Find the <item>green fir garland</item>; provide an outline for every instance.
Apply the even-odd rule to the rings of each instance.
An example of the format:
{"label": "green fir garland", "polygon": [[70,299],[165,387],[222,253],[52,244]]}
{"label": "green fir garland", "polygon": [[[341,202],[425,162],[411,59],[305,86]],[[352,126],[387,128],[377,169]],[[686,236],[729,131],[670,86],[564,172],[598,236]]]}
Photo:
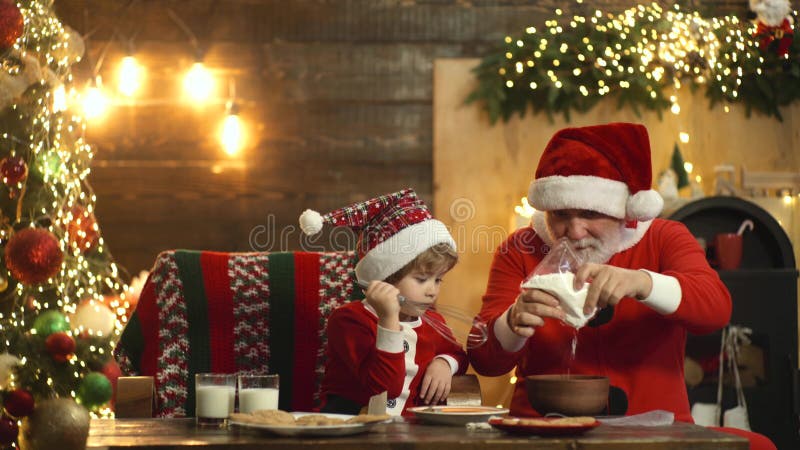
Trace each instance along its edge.
{"label": "green fir garland", "polygon": [[756,25],[733,16],[705,19],[696,12],[683,12],[677,4],[668,11],[653,3],[647,6],[640,5],[616,15],[599,12],[566,18],[561,10],[556,10],[556,19],[546,21],[542,30],[530,26],[520,37],[507,36],[501,49],[485,57],[473,70],[479,83],[468,97],[467,103],[480,102],[493,124],[499,119],[506,121],[515,113],[524,116],[530,106],[534,114],[545,113],[550,119],[561,113],[568,122],[572,111],[587,112],[605,97],[614,97],[619,108],[630,108],[640,115],[642,108],[660,113],[676,104],[675,91],[685,84],[692,89],[704,89],[710,104],[743,104],[748,115],[754,110],[782,120],[779,108],[796,100],[800,95],[800,50],[797,13],[793,11],[794,29],[799,38],[792,41],[787,55],[779,55],[777,39],[769,41],[755,36]]}

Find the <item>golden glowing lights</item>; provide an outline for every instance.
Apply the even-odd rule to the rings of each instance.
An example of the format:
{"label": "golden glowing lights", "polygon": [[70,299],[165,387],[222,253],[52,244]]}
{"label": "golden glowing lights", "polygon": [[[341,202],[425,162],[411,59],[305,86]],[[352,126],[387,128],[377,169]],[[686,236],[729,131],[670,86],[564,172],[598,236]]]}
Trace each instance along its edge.
{"label": "golden glowing lights", "polygon": [[521,197],[521,205],[516,205],[514,208],[515,213],[520,216],[526,218],[531,218],[536,210],[529,203],[527,197]]}
{"label": "golden glowing lights", "polygon": [[228,109],[228,113],[223,122],[220,139],[223,148],[226,154],[233,156],[237,155],[242,149],[244,138],[244,130],[238,112],[238,106],[233,102]]}
{"label": "golden glowing lights", "polygon": [[52,109],[54,113],[62,112],[67,109],[67,98],[65,86],[63,84],[59,84],[52,92]]}
{"label": "golden glowing lights", "polygon": [[144,70],[138,63],[135,57],[130,55],[122,58],[119,69],[118,90],[124,95],[130,97],[134,95],[138,91],[141,86],[142,79]]}
{"label": "golden glowing lights", "polygon": [[[679,91],[682,79],[689,80],[693,86],[706,84],[712,102],[718,101],[727,102],[740,101],[742,82],[748,75],[761,75],[764,57],[753,38],[754,26],[748,22],[742,23],[734,16],[706,19],[697,12],[683,12],[678,4],[665,9],[655,3],[631,8],[619,14],[605,14],[598,10],[591,16],[574,15],[561,23],[562,10],[556,10],[556,19],[545,20],[545,29],[539,31],[529,26],[518,39],[507,35],[503,52],[506,59],[486,68],[501,74],[502,83],[509,89],[518,86],[541,87],[543,92],[527,92],[538,101],[546,100],[545,108],[552,111],[573,109],[582,110],[582,106],[562,106],[566,104],[581,105],[580,97],[603,96],[615,91],[630,90],[624,101],[642,104],[650,109],[668,109],[677,116],[682,108],[675,99],[668,99],[664,92],[670,85]],[[508,95],[486,94],[492,103],[499,102],[502,109],[514,110],[520,102],[508,102]],[[541,83],[548,77],[552,83]],[[591,89],[595,82],[599,88]]]}
{"label": "golden glowing lights", "polygon": [[686,132],[680,132],[679,134],[679,138],[680,142],[686,144],[689,142],[690,138],[689,134]]}
{"label": "golden glowing lights", "polygon": [[110,101],[102,86],[101,78],[97,76],[95,83],[88,87],[84,95],[82,103],[84,115],[87,119],[91,120],[98,119],[105,115],[110,105]]}
{"label": "golden glowing lights", "polygon": [[189,98],[196,102],[206,102],[211,96],[215,88],[215,82],[213,77],[209,70],[204,66],[202,62],[195,62],[186,75],[184,79],[184,89]]}

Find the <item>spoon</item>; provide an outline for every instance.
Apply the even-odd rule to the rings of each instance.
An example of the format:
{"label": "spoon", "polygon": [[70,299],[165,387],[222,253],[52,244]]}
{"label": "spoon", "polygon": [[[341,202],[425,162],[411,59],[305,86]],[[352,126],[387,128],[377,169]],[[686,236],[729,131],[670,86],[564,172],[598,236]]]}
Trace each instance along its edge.
{"label": "spoon", "polygon": [[[488,339],[488,326],[483,318],[477,317],[471,318],[459,309],[448,305],[436,305],[432,303],[420,302],[408,299],[398,293],[397,299],[399,304],[408,305],[420,313],[419,317],[439,334],[450,342],[460,346],[464,346],[468,349],[476,348],[484,344]],[[456,332],[442,320],[435,316],[427,314],[430,309],[465,327],[470,327],[468,332],[464,333],[461,326]],[[369,282],[363,281],[358,281],[358,285],[365,290],[369,287]]]}

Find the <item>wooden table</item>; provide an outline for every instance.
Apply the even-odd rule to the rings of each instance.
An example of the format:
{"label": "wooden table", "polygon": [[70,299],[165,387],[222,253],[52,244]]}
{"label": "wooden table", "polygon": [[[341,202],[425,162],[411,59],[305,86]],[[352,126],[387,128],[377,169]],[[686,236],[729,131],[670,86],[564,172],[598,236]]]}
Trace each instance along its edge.
{"label": "wooden table", "polygon": [[635,449],[658,450],[690,449],[695,450],[748,449],[748,442],[744,439],[710,430],[696,425],[681,423],[660,427],[616,427],[602,425],[580,436],[560,437],[541,437],[515,436],[496,431],[468,431],[463,427],[435,426],[402,422],[378,425],[368,433],[351,436],[316,438],[302,437],[278,437],[267,433],[236,429],[231,430],[197,429],[192,419],[122,419],[110,420],[94,419],[91,423],[87,449],[126,450],[152,448],[179,450],[191,448],[222,450],[268,450],[275,449],[344,450],[412,449],[421,450],[471,450],[475,449],[506,450],[557,449],[561,450],[588,449]]}

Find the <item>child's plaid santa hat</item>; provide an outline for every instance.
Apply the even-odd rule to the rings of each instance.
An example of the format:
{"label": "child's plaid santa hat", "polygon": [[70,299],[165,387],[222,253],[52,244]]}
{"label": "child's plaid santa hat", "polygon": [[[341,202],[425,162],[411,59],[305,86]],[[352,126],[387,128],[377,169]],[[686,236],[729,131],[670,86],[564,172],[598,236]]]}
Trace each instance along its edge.
{"label": "child's plaid santa hat", "polygon": [[360,234],[356,250],[360,259],[354,270],[359,281],[382,281],[402,268],[432,246],[445,243],[455,250],[456,244],[443,222],[433,219],[425,204],[417,196],[413,189],[406,189],[395,193],[383,195],[364,202],[356,203],[323,215],[313,210],[307,210],[302,213],[299,220],[301,228],[306,235],[313,235],[319,232],[325,223],[335,226],[349,226]]}
{"label": "child's plaid santa hat", "polygon": [[602,125],[562,129],[553,136],[544,150],[528,193],[529,204],[541,211],[564,209],[576,209],[591,210],[630,222],[645,222],[656,218],[663,208],[663,200],[657,192],[651,189],[652,176],[649,137],[646,129],[643,125],[628,123],[612,123]]}

